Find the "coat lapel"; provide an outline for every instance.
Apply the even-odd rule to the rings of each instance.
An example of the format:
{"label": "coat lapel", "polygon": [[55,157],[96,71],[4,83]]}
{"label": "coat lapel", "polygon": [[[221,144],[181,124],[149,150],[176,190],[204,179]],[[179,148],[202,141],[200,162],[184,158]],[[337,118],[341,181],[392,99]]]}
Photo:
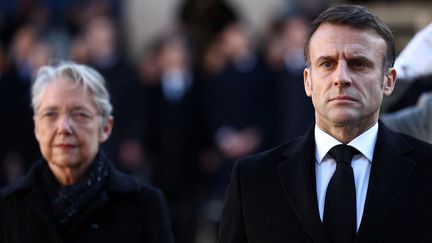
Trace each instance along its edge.
{"label": "coat lapel", "polygon": [[26,201],[34,211],[42,220],[46,225],[56,242],[61,242],[61,238],[58,232],[58,229],[50,214],[46,213],[51,211],[51,210],[48,205],[44,198],[43,194],[36,188],[34,188],[31,192],[31,193],[27,195],[26,200]]}
{"label": "coat lapel", "polygon": [[314,128],[311,127],[305,137],[300,140],[293,148],[285,151],[283,155],[288,158],[278,166],[278,174],[288,200],[295,212],[299,220],[312,239],[316,243],[324,243],[329,242],[321,221],[319,215],[316,193],[314,158],[315,151],[314,134]]}
{"label": "coat lapel", "polygon": [[403,156],[403,154],[411,149],[409,145],[398,135],[387,128],[380,122],[377,142],[372,163],[371,173],[368,188],[364,211],[356,242],[361,243],[371,242],[375,234],[386,218],[393,204],[404,187],[414,168],[415,162]]}

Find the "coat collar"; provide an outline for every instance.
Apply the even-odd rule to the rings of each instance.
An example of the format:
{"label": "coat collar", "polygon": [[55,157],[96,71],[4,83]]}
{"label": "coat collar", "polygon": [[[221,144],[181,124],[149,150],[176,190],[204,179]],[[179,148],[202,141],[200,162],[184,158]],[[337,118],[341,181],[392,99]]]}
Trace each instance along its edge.
{"label": "coat collar", "polygon": [[413,149],[400,135],[390,130],[381,121],[379,127],[377,143],[375,148],[367,194],[363,215],[356,242],[371,242],[374,236],[384,222],[392,206],[406,184],[415,166],[416,162],[404,155]]}
{"label": "coat collar", "polygon": [[[356,242],[361,243],[371,242],[375,234],[379,229],[385,220],[393,204],[405,185],[415,166],[415,162],[403,155],[412,150],[410,145],[398,134],[390,130],[381,122],[379,122],[378,138],[375,148],[364,211]],[[316,187],[314,158],[315,148],[313,127],[311,127],[304,137],[301,137],[285,150],[282,154],[287,158],[278,165],[278,173],[287,198],[304,228],[311,238],[316,243],[324,243],[329,241],[319,215],[316,193]]]}
{"label": "coat collar", "polygon": [[[2,196],[5,197],[13,196],[19,194],[33,209],[46,224],[56,241],[61,243],[61,237],[58,232],[56,224],[48,212],[51,210],[43,195],[44,193],[40,187],[40,176],[43,176],[43,171],[47,169],[47,162],[41,159],[32,166],[27,174],[23,178],[2,190]],[[109,202],[109,194],[134,194],[138,193],[140,189],[140,185],[137,180],[119,171],[113,166],[111,162],[107,160],[109,173],[106,183],[105,188],[95,200],[83,213],[69,228],[68,232],[72,232],[96,209]],[[105,156],[97,156],[97,158],[105,159]]]}
{"label": "coat collar", "polygon": [[[131,177],[121,172],[117,169],[114,166],[108,159],[107,161],[109,169],[109,174],[106,184],[106,192],[123,193],[135,193],[139,191],[140,186],[138,181]],[[7,196],[13,194],[30,190],[31,191],[35,189],[35,186],[39,176],[42,174],[42,170],[47,166],[45,159],[40,159],[32,165],[27,174],[16,182],[4,188],[2,192],[2,196]],[[105,158],[104,155],[100,157]]]}
{"label": "coat collar", "polygon": [[294,142],[293,145],[283,152],[283,154],[287,159],[278,166],[278,173],[287,198],[304,228],[315,243],[329,243],[326,233],[319,216],[318,206],[316,192],[314,157],[314,150],[315,146],[314,139],[314,131],[313,126],[308,130],[305,136]]}

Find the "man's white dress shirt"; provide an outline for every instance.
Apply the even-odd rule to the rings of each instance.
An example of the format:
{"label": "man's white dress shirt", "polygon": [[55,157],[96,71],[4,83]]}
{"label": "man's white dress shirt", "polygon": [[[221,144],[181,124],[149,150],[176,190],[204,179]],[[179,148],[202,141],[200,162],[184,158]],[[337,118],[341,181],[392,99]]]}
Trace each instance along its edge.
{"label": "man's white dress shirt", "polygon": [[[354,155],[351,165],[353,169],[355,182],[356,194],[357,224],[357,229],[358,231],[363,213],[371,168],[371,164],[378,133],[378,122],[376,124],[347,144],[354,147],[361,153]],[[315,134],[316,184],[319,210],[321,221],[323,220],[324,207],[326,192],[328,184],[336,169],[336,161],[331,156],[327,154],[332,147],[342,143],[323,131],[315,124]]]}

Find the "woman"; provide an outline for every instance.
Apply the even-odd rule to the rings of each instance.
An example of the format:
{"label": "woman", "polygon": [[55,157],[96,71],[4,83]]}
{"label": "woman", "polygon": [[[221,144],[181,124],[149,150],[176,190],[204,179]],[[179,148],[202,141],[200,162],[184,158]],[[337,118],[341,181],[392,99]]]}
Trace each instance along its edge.
{"label": "woman", "polygon": [[65,63],[58,66],[47,66],[40,69],[32,88],[32,104],[34,112],[35,133],[43,158],[34,164],[26,176],[20,181],[2,190],[0,204],[0,242],[6,243],[19,242],[129,242],[172,242],[172,237],[163,199],[159,191],[148,186],[141,185],[131,178],[115,169],[100,150],[100,144],[108,140],[113,124],[112,109],[104,79],[94,70],[86,66],[70,63]]}

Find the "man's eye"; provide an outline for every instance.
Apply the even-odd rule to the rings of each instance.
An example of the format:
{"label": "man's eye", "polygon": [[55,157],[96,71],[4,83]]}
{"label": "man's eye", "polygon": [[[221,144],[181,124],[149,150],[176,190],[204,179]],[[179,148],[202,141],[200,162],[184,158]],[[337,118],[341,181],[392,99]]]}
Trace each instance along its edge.
{"label": "man's eye", "polygon": [[333,67],[333,63],[329,61],[324,61],[326,62],[323,62],[319,65],[326,68],[330,68]]}
{"label": "man's eye", "polygon": [[365,67],[368,65],[364,62],[360,61],[354,61],[350,63],[350,66],[358,68]]}

